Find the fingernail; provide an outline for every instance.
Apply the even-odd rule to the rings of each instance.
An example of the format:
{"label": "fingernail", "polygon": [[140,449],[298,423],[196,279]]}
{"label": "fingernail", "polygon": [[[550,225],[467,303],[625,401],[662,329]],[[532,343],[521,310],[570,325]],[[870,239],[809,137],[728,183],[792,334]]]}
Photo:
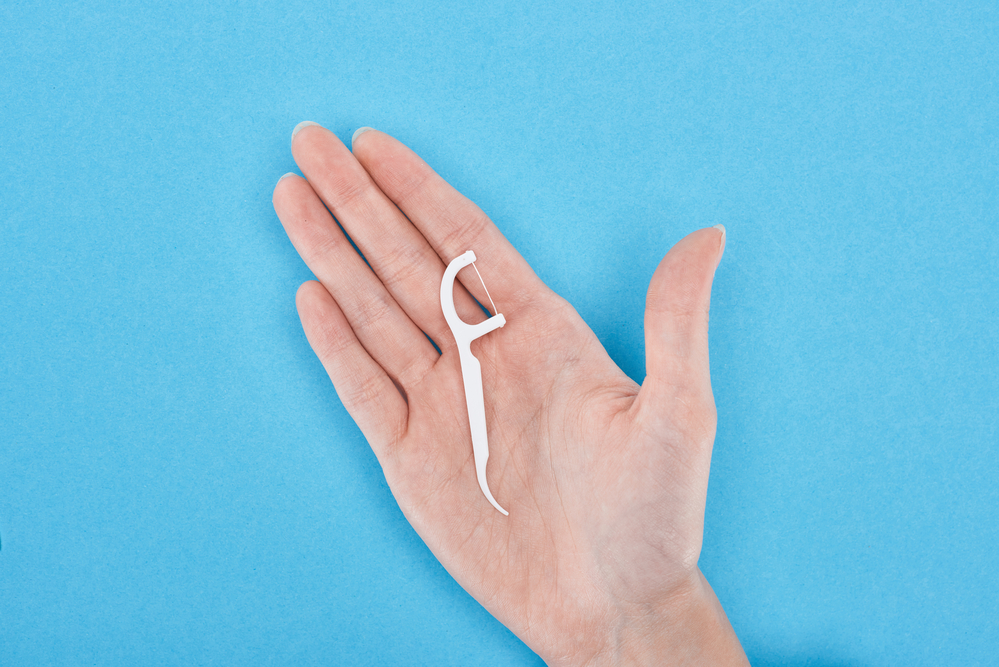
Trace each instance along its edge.
{"label": "fingernail", "polygon": [[278,181],[279,184],[282,180],[283,180],[291,176],[295,175],[294,172],[288,172],[280,177]]}
{"label": "fingernail", "polygon": [[360,135],[368,131],[374,129],[366,126],[358,128],[353,134],[352,137],[352,147],[355,142]]}
{"label": "fingernail", "polygon": [[298,132],[300,132],[304,127],[313,126],[319,126],[319,124],[315,122],[311,121],[304,121],[297,124],[293,130],[291,139],[293,143],[293,141]]}
{"label": "fingernail", "polygon": [[726,239],[727,234],[726,229],[723,224],[717,224],[712,227],[721,231],[720,247],[724,247]]}

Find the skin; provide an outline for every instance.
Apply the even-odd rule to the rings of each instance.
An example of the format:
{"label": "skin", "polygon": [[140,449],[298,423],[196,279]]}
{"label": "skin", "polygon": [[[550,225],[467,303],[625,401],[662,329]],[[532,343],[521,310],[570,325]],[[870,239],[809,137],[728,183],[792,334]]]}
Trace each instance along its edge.
{"label": "skin", "polygon": [[[274,207],[292,243],[318,279],[301,285],[296,304],[309,341],[330,376],[343,403],[370,443],[402,512],[444,566],[467,591],[551,665],[742,665],[749,664],[717,599],[698,568],[707,484],[717,418],[709,378],[707,335],[711,282],[726,243],[724,229],[708,228],[691,233],[668,252],[650,282],[645,319],[648,376],[640,387],[619,369],[574,309],[542,282],[486,215],[399,141],[373,129],[356,136],[351,151],[332,132],[312,124],[293,135],[292,152],[305,178],[290,175],[281,179],[273,192]],[[440,308],[439,287],[447,262],[470,248],[478,254],[477,264],[508,324],[471,344],[481,364],[490,450],[488,477],[491,491],[511,515],[505,517],[489,505],[477,485],[457,350]],[[486,318],[473,300],[489,302],[470,266],[459,273],[454,292],[457,312],[469,324]],[[339,230],[331,211],[370,263],[370,269]]]}

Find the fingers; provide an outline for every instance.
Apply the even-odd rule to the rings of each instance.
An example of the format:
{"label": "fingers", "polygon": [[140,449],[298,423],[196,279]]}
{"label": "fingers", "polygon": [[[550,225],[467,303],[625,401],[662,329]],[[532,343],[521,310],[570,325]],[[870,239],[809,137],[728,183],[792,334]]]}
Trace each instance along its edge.
{"label": "fingers", "polygon": [[327,371],[344,406],[363,432],[379,458],[404,432],[407,415],[407,404],[385,371],[368,354],[355,335],[345,316],[327,290],[318,282],[308,281],[299,288],[295,299],[303,327],[310,344]]}
{"label": "fingers", "polygon": [[275,209],[290,239],[306,263],[336,301],[363,347],[378,364],[405,390],[414,386],[426,375],[439,357],[431,344],[398,304],[349,243],[306,180],[293,175],[282,179],[276,187],[273,198]]}
{"label": "fingers", "polygon": [[[410,149],[388,135],[376,130],[368,130],[356,137],[353,147],[354,155],[380,189],[395,203],[422,234],[445,264],[469,249],[476,253],[478,266],[500,311],[508,314],[529,303],[547,290],[539,278],[488,217],[473,203],[450,186]],[[465,271],[459,278],[466,288],[482,303],[488,303],[486,294],[474,273]]]}
{"label": "fingers", "polygon": [[710,381],[708,346],[708,318],[713,277],[724,250],[725,229],[707,228],[691,233],[675,245],[661,262],[653,277],[648,291],[645,322],[647,376],[639,396],[638,405],[641,418],[654,421],[680,415],[684,423],[680,426],[713,441],[715,417]]}
{"label": "fingers", "polygon": [[[453,343],[441,309],[439,291],[445,265],[426,239],[380,190],[354,156],[334,134],[319,126],[309,126],[294,134],[292,148],[296,161],[312,187],[350,236],[388,291],[418,327],[428,333],[443,349]],[[455,304],[459,314],[472,323],[483,320],[483,315],[464,289],[455,290]]]}

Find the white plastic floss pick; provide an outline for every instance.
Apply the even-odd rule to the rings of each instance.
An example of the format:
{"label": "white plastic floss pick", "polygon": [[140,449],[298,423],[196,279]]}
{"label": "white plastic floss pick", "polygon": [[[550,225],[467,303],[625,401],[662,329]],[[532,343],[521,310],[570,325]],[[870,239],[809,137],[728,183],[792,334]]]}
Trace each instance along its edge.
{"label": "white plastic floss pick", "polygon": [[[450,262],[445,271],[440,287],[441,305],[446,321],[454,336],[459,354],[466,403],[471,433],[477,480],[481,490],[490,503],[504,515],[510,514],[498,504],[489,489],[486,474],[486,466],[489,455],[481,369],[479,362],[470,349],[471,342],[505,325],[506,321],[503,315],[496,312],[496,308],[474,263],[477,257],[470,249]],[[457,273],[471,263],[476,271],[496,314],[481,323],[470,325],[460,319],[454,307],[453,288]]]}

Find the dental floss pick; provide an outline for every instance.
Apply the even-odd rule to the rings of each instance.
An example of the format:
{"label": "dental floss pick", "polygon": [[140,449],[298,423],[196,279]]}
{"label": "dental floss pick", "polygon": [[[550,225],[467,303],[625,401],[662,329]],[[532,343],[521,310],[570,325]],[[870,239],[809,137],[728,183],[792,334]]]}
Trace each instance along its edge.
{"label": "dental floss pick", "polygon": [[476,273],[480,281],[493,308],[493,313],[497,313],[497,309],[495,304],[485,284],[477,267],[473,260],[472,266]]}
{"label": "dental floss pick", "polygon": [[[481,368],[477,359],[472,353],[470,347],[471,342],[505,325],[506,321],[504,315],[497,312],[496,307],[474,263],[477,257],[470,249],[449,263],[442,279],[440,291],[442,311],[457,344],[473,446],[473,452],[477,481],[487,500],[501,513],[508,516],[508,512],[499,505],[490,491],[486,476],[486,464],[489,456]],[[480,323],[471,326],[460,319],[455,309],[453,294],[454,281],[458,272],[469,264],[473,266],[493,307],[495,315]]]}

